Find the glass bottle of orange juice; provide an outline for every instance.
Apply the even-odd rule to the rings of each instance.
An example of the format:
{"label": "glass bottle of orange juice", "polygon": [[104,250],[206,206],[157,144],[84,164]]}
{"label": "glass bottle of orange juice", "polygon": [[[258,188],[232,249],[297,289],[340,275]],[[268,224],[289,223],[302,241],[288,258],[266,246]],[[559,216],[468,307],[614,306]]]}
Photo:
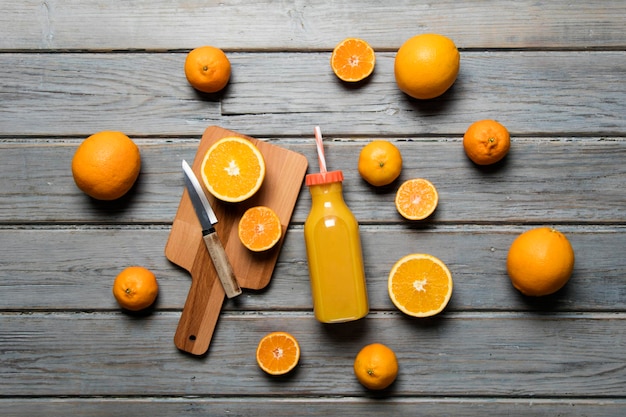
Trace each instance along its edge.
{"label": "glass bottle of orange juice", "polygon": [[322,323],[337,323],[360,319],[368,314],[369,308],[364,271],[361,245],[357,220],[344,201],[342,187],[343,175],[342,171],[326,171],[319,128],[316,128],[316,135],[321,172],[307,175],[306,182],[312,197],[312,205],[304,227],[304,232],[315,317]]}

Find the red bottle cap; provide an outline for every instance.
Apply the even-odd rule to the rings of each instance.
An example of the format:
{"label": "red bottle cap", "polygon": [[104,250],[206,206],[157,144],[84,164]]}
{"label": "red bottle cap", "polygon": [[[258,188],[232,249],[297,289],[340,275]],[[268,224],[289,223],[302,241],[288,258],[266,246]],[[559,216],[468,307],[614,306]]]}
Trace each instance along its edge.
{"label": "red bottle cap", "polygon": [[335,171],[331,171],[323,173],[322,172],[318,173],[308,174],[305,179],[305,182],[307,186],[326,184],[330,183],[339,182],[343,182],[343,173],[339,169]]}

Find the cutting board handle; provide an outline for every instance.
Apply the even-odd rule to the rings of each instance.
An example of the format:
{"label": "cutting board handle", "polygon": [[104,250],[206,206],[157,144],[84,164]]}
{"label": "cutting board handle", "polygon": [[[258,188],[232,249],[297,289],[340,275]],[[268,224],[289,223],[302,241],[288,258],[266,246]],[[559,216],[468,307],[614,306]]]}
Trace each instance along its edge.
{"label": "cutting board handle", "polygon": [[[174,342],[178,349],[196,355],[203,355],[207,352],[225,297],[224,289],[214,273],[210,273],[206,265],[212,265],[207,251],[203,245],[195,245],[195,255],[192,266],[189,271],[192,279],[190,288],[174,337]],[[197,227],[188,224],[177,219],[176,225],[178,232],[197,242],[193,237],[197,236]]]}

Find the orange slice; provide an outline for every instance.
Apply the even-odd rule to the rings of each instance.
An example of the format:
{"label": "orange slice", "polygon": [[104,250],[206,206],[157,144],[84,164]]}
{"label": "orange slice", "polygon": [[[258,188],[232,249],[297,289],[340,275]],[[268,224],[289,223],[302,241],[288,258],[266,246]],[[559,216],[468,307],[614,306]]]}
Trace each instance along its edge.
{"label": "orange slice", "polygon": [[218,199],[228,202],[240,202],[249,198],[257,192],[264,180],[266,169],[264,160],[262,155],[256,146],[248,140],[240,137],[225,137],[214,143],[208,150],[204,156],[201,167],[202,179],[208,191]]}
{"label": "orange slice", "polygon": [[396,307],[405,314],[415,317],[428,317],[440,313],[447,305],[451,297],[453,286],[452,276],[445,264],[436,257],[426,254],[409,254],[398,260],[391,269],[388,280],[388,290],[390,298]]}
{"label": "orange slice", "polygon": [[240,240],[245,247],[252,251],[259,252],[267,250],[275,246],[280,239],[282,234],[282,228],[280,220],[278,216],[271,208],[264,206],[256,206],[248,209],[241,218],[238,225],[238,233]]}
{"label": "orange slice", "polygon": [[398,212],[404,217],[410,220],[420,220],[424,219],[433,213],[437,206],[438,202],[438,193],[435,187],[430,181],[423,179],[410,179],[403,183],[396,192],[395,203]]}
{"label": "orange slice", "polygon": [[271,375],[283,375],[294,369],[298,362],[300,357],[300,348],[296,339],[290,334],[286,332],[274,332],[268,334],[261,339],[258,345],[256,353],[256,359],[259,366],[262,370]]}
{"label": "orange slice", "polygon": [[375,64],[375,53],[368,43],[363,40],[356,38],[346,38],[335,47],[331,56],[330,65],[337,77],[346,82],[357,82],[363,80],[373,72]]}

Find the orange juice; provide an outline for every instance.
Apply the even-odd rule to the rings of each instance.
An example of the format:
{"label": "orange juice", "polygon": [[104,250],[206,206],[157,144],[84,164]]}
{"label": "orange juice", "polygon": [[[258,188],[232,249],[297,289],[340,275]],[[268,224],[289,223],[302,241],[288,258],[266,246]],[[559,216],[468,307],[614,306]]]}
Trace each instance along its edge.
{"label": "orange juice", "polygon": [[366,315],[369,311],[360,239],[357,221],[343,199],[342,188],[343,175],[341,171],[332,171],[324,173],[306,175],[306,182],[312,197],[312,206],[304,227],[304,231],[315,317],[322,323],[337,323],[360,319]]}

